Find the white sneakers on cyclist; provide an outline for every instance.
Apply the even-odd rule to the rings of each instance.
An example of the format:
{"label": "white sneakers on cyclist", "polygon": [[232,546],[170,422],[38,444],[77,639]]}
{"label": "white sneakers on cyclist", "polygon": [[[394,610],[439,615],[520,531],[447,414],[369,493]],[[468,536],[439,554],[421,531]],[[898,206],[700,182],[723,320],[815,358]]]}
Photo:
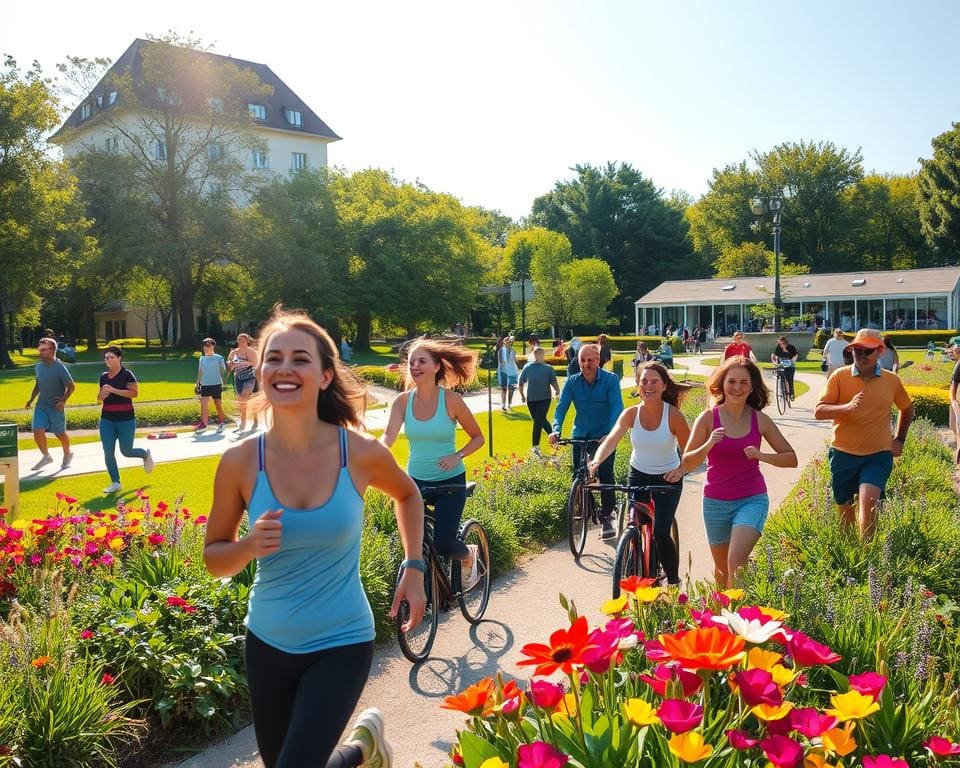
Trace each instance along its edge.
{"label": "white sneakers on cyclist", "polygon": [[480,579],[480,572],[479,553],[478,546],[474,544],[468,544],[467,547],[470,553],[470,568],[466,567],[467,560],[461,561],[461,581],[463,591],[467,591],[476,585]]}

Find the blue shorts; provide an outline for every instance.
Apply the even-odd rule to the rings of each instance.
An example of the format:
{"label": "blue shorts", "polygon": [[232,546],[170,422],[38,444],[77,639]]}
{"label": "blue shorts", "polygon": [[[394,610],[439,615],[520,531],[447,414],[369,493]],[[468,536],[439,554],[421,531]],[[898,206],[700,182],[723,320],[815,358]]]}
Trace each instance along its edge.
{"label": "blue shorts", "polygon": [[37,430],[41,429],[48,433],[51,433],[58,436],[66,433],[66,426],[65,413],[62,411],[57,411],[56,408],[37,405],[34,409],[32,423],[32,429]]}
{"label": "blue shorts", "polygon": [[515,374],[511,374],[501,371],[498,374],[498,379],[500,388],[512,388],[516,386],[518,376]]}
{"label": "blue shorts", "polygon": [[858,493],[861,484],[870,484],[880,489],[882,499],[884,496],[885,486],[893,468],[893,457],[891,451],[883,451],[863,456],[854,455],[829,447],[828,455],[832,478],[832,486],[835,502],[842,505],[849,504]]}
{"label": "blue shorts", "polygon": [[721,500],[704,497],[702,507],[704,523],[709,545],[721,545],[730,542],[732,529],[738,526],[750,526],[758,532],[762,532],[769,510],[769,497],[764,493],[735,500]]}

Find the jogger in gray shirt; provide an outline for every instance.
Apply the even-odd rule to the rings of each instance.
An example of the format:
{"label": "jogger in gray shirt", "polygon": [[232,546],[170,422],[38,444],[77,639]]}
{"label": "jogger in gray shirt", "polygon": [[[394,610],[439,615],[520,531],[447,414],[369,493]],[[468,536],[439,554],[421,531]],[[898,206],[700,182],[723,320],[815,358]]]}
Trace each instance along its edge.
{"label": "jogger in gray shirt", "polygon": [[[543,347],[539,347],[534,350],[533,361],[524,366],[519,376],[518,389],[522,401],[526,403],[533,421],[532,442],[532,453],[540,455],[539,444],[542,430],[547,436],[551,433],[552,427],[547,417],[551,400],[551,386],[555,396],[559,396],[560,389],[554,369],[544,362],[545,354]],[[529,388],[526,394],[524,388],[528,384]]]}

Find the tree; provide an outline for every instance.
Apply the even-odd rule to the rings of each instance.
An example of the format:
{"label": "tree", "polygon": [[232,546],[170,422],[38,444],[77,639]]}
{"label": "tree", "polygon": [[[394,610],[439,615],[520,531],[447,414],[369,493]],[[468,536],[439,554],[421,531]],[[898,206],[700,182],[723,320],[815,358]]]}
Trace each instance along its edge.
{"label": "tree", "polygon": [[161,348],[161,358],[165,360],[168,343],[170,322],[174,308],[170,300],[171,294],[169,284],[163,275],[149,272],[140,267],[135,267],[131,273],[124,299],[133,310],[134,314],[144,322],[144,338],[149,340],[151,320],[154,325]]}
{"label": "tree", "polygon": [[[121,70],[115,68],[106,74],[106,87],[119,92],[117,106],[99,113],[97,120],[117,136],[129,163],[116,165],[116,170],[129,174],[129,183],[120,186],[136,195],[136,204],[145,207],[150,223],[143,231],[138,249],[152,253],[152,262],[130,259],[162,273],[169,282],[178,318],[180,344],[194,346],[194,307],[209,266],[223,261],[226,242],[235,241],[236,203],[253,193],[254,181],[242,159],[263,145],[251,130],[247,104],[270,92],[251,69],[241,69],[232,62],[205,55],[197,41],[170,36],[138,46],[139,60]],[[72,59],[74,70],[88,65],[83,59]],[[90,76],[82,71],[74,77],[82,82]],[[211,225],[217,232],[217,238],[207,236]]]}
{"label": "tree", "polygon": [[575,257],[598,257],[610,266],[619,296],[610,309],[622,326],[632,326],[635,300],[664,280],[698,276],[703,265],[693,258],[688,225],[681,210],[664,197],[663,192],[630,165],[609,163],[600,169],[589,165],[575,166],[575,180],[557,182],[553,191],[534,200],[531,219],[533,223],[564,234],[570,240]]}
{"label": "tree", "polygon": [[77,201],[75,180],[62,165],[53,161],[45,152],[45,136],[58,122],[55,97],[36,64],[22,74],[13,58],[7,56],[0,72],[0,277],[0,366],[13,365],[7,347],[9,336],[6,324],[8,314],[29,310],[35,294],[66,282],[71,271],[81,264],[91,244],[87,236],[87,225]]}
{"label": "tree", "polygon": [[[735,247],[727,248],[715,263],[716,276],[723,278],[762,276],[772,276],[776,273],[775,258],[775,252],[767,249],[763,244],[754,242],[745,242]],[[782,252],[780,258],[780,275],[796,275],[809,273],[809,266],[790,263]]]}
{"label": "tree", "polygon": [[755,219],[750,209],[750,200],[757,196],[761,183],[757,172],[748,168],[746,161],[713,170],[708,192],[696,203],[688,208],[685,214],[690,226],[690,234],[694,252],[710,264],[715,264],[722,254],[727,250],[757,239],[753,224]]}
{"label": "tree", "polygon": [[532,264],[536,294],[530,305],[530,314],[532,322],[553,325],[559,335],[576,325],[602,325],[608,320],[607,308],[618,292],[609,264],[597,258],[580,259],[571,258],[559,264],[546,256],[535,255]]}
{"label": "tree", "polygon": [[920,160],[921,168],[918,178],[919,202],[919,214],[922,232],[928,244],[937,251],[935,259],[939,264],[956,264],[960,259],[960,123],[952,123],[952,129],[937,136],[932,140],[933,158]]}

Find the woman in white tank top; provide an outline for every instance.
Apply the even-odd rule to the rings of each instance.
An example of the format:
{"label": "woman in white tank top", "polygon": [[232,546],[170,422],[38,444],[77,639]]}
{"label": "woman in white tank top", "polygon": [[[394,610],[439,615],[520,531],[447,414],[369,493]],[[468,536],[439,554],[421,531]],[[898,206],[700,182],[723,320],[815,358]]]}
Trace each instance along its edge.
{"label": "woman in white tank top", "polygon": [[[679,585],[679,556],[670,534],[682,492],[683,473],[680,469],[680,453],[689,438],[689,425],[679,409],[681,390],[670,377],[666,368],[660,362],[648,362],[638,368],[640,403],[623,411],[615,427],[600,445],[589,467],[593,473],[598,465],[613,452],[627,431],[631,430],[632,451],[630,461],[629,485],[671,485],[672,491],[656,493],[656,517],[654,531],[657,553],[670,585]],[[647,501],[649,493],[636,493],[635,501]]]}

